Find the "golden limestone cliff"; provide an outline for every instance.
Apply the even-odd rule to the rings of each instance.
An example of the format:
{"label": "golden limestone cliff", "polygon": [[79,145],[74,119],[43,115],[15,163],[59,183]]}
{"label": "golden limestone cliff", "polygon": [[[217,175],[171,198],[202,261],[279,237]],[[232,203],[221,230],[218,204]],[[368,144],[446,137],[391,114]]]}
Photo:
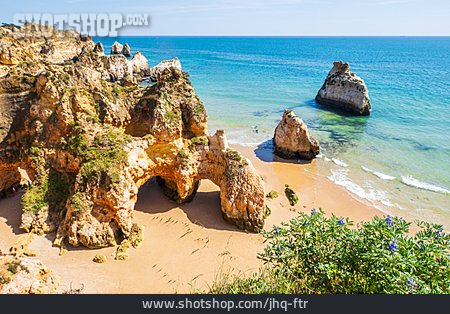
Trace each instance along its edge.
{"label": "golden limestone cliff", "polygon": [[42,263],[36,256],[37,253],[27,246],[32,242],[33,238],[32,234],[26,234],[19,237],[17,241],[9,250],[6,254],[0,252],[0,294],[48,294],[57,292],[61,281],[60,277]]}
{"label": "golden limestone cliff", "polygon": [[196,95],[187,74],[176,67],[169,67],[157,72],[156,82],[148,87],[137,84],[142,77],[149,74],[148,61],[138,51],[131,60],[121,55],[104,55],[104,49],[89,38],[73,32],[48,31],[43,35],[42,27],[28,24],[20,28],[13,26],[0,26],[0,192],[30,184],[25,190],[22,200],[23,210],[21,229],[40,234],[57,231],[55,245],[62,245],[64,240],[75,246],[82,245],[92,248],[115,245],[129,236],[133,226],[133,211],[140,186],[155,176],[167,196],[180,203],[193,199],[201,179],[209,179],[220,188],[221,206],[224,218],[242,229],[257,231],[263,226],[264,196],[263,182],[249,161],[228,145],[223,130],[209,136],[207,129],[207,115],[204,105]]}

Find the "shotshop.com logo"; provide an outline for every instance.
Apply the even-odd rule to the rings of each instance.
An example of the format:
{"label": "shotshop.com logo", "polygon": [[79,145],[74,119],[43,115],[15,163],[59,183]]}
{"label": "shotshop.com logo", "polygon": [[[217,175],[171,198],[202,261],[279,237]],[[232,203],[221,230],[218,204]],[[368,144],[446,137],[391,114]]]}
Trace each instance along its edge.
{"label": "shotshop.com logo", "polygon": [[149,14],[127,14],[123,15],[118,13],[107,14],[103,13],[98,14],[90,13],[63,14],[33,13],[17,13],[13,15],[13,24],[20,26],[30,23],[54,27],[60,30],[73,30],[90,36],[109,37],[118,37],[118,30],[125,26],[150,26]]}

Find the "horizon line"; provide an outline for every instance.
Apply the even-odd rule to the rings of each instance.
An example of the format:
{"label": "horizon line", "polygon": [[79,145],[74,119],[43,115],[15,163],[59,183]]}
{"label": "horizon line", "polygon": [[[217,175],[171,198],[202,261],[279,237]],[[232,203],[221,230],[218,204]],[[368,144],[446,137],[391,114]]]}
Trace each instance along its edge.
{"label": "horizon line", "polygon": [[[450,37],[450,34],[446,35],[422,35],[418,34],[410,35],[285,35],[263,34],[259,34],[255,35],[249,34],[203,34],[124,34],[116,37],[122,37],[126,36],[131,37],[189,37]],[[103,37],[106,38],[114,38],[112,37]],[[98,36],[90,36],[93,37],[100,37]]]}

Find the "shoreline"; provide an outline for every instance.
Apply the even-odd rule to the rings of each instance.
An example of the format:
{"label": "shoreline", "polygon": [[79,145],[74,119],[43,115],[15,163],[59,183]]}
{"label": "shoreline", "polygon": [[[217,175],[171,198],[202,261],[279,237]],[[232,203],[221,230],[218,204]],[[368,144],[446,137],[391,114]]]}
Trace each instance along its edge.
{"label": "shoreline", "polygon": [[[221,273],[242,274],[250,274],[255,272],[263,265],[256,255],[264,249],[263,237],[259,234],[242,231],[224,221],[220,211],[220,199],[218,187],[208,180],[203,180],[196,196],[192,202],[180,206],[168,200],[153,179],[141,188],[134,212],[134,221],[144,227],[144,241],[139,249],[131,249],[129,260],[117,261],[112,257],[117,247],[90,249],[69,247],[67,252],[60,257],[58,248],[52,246],[53,234],[35,237],[29,248],[39,252],[38,258],[48,267],[62,277],[61,291],[83,287],[82,293],[187,293],[206,290]],[[252,147],[231,145],[250,160],[264,181],[266,193],[272,190],[278,191],[278,198],[266,201],[272,213],[266,220],[265,231],[297,216],[299,212],[310,212],[312,208],[322,208],[328,215],[332,213],[340,217],[348,217],[356,223],[369,220],[375,216],[385,215],[381,211],[352,197],[344,188],[336,185],[321,174],[320,163],[316,161],[306,164],[261,160]],[[15,196],[0,200],[0,233],[2,237],[0,244],[0,250],[6,251],[24,232],[19,229],[21,212],[20,193]],[[284,192],[284,184],[288,184],[299,195],[299,202],[295,207],[290,206]],[[98,254],[104,254],[108,260],[103,264],[93,263],[92,258]]]}
{"label": "shoreline", "polygon": [[[414,205],[416,199],[411,199],[407,202],[400,205],[392,202],[383,195],[379,198],[376,194],[380,188],[380,192],[391,191],[387,185],[391,181],[380,178],[379,185],[375,191],[375,195],[369,194],[365,194],[361,196],[358,190],[361,187],[351,179],[344,175],[344,182],[340,182],[339,177],[341,171],[354,173],[355,169],[349,168],[345,162],[334,158],[323,156],[318,156],[309,163],[305,163],[304,161],[286,160],[274,155],[272,146],[268,145],[264,142],[258,145],[232,143],[229,145],[240,151],[245,153],[246,157],[251,159],[252,162],[264,162],[255,168],[260,172],[264,169],[272,167],[274,171],[280,173],[294,171],[298,174],[301,173],[307,177],[310,175],[318,178],[325,185],[336,193],[344,193],[367,208],[372,208],[380,215],[390,215],[402,217],[412,223],[416,220],[422,220],[430,223],[443,225],[445,230],[449,230],[450,226],[450,220],[445,213],[439,212],[431,212],[427,209],[422,209]],[[363,165],[360,174],[377,176],[381,173],[365,168]],[[434,193],[418,189],[416,193],[418,197],[424,198],[423,193]],[[297,167],[287,166],[272,166],[272,164],[297,165]],[[308,186],[302,185],[298,191],[308,190]],[[414,189],[416,188],[406,185],[404,189]],[[447,196],[437,193],[436,197],[445,197]],[[395,188],[395,192],[402,193],[402,190]],[[338,180],[334,177],[338,175]],[[345,212],[341,213],[345,216]]]}
{"label": "shoreline", "polygon": [[[258,156],[253,146],[230,145],[249,159],[262,177],[265,184],[266,193],[272,190],[278,191],[279,198],[271,200],[267,200],[267,204],[272,210],[272,214],[267,218],[265,228],[267,231],[269,225],[275,225],[295,217],[299,211],[309,213],[312,208],[322,208],[326,214],[334,214],[337,216],[348,217],[356,223],[372,219],[376,215],[380,216],[385,214],[367,202],[359,200],[349,193],[346,189],[335,184],[327,178],[322,172],[321,166],[317,160],[307,163],[302,163],[284,160],[273,155],[270,150],[262,150],[258,152]],[[288,184],[297,194],[299,198],[298,204],[293,207],[295,211],[290,210],[291,207],[284,195],[284,184]]]}

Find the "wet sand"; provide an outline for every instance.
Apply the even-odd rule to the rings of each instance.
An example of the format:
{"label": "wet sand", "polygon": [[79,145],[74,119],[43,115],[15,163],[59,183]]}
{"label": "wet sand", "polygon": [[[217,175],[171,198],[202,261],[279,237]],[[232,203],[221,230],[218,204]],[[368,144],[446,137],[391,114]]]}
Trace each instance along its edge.
{"label": "wet sand", "polygon": [[[82,288],[82,293],[186,293],[204,290],[222,273],[249,274],[257,271],[262,264],[256,255],[264,249],[263,236],[239,230],[225,222],[221,217],[219,192],[218,187],[208,180],[202,181],[198,193],[191,203],[180,206],[166,199],[155,182],[151,180],[141,188],[134,214],[134,221],[144,227],[144,241],[139,249],[130,249],[130,259],[123,261],[117,261],[112,258],[115,248],[92,250],[84,248],[69,248],[68,252],[60,257],[58,248],[52,247],[52,242],[54,235],[36,236],[30,247],[39,252],[38,258],[62,277],[61,291]],[[273,212],[266,221],[265,229],[270,229],[275,225],[293,218],[301,211],[310,212],[312,208],[322,207],[328,215],[332,213],[341,217],[350,217],[353,221],[370,220],[374,215],[384,215],[373,207],[353,197],[343,188],[336,185],[323,176],[317,162],[303,164],[281,162],[273,159],[270,152],[259,152],[250,147],[234,146],[251,161],[264,180],[266,193],[272,190],[278,191],[279,197],[266,202]],[[4,252],[13,244],[22,232],[19,228],[21,211],[20,194],[0,200],[0,250]],[[289,184],[297,193],[300,200],[296,206],[291,207],[283,193],[285,184]],[[107,255],[108,261],[103,264],[94,263],[92,259],[97,254]]]}

